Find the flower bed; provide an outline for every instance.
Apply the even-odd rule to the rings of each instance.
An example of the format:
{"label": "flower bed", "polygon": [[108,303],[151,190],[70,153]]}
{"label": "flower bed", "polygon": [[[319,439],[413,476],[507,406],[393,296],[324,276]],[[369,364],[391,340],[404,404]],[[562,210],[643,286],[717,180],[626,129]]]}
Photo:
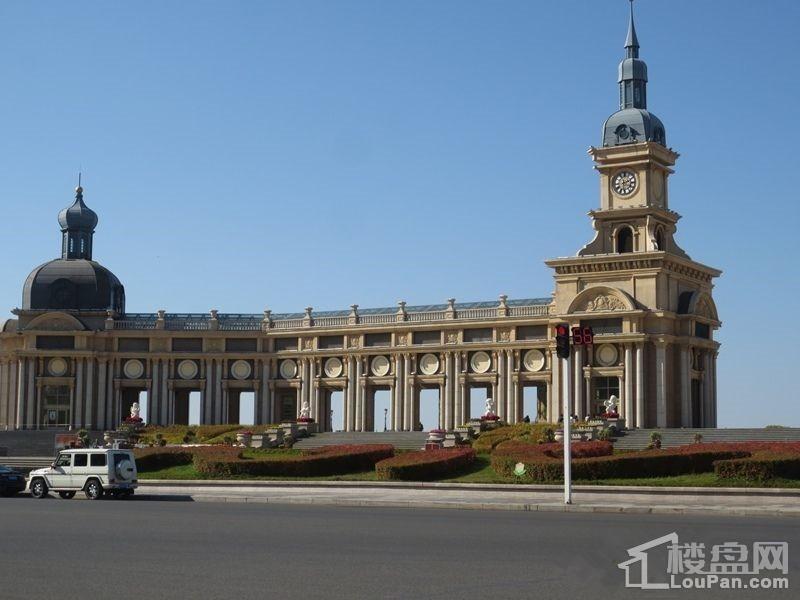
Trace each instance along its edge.
{"label": "flower bed", "polygon": [[494,430],[481,433],[478,438],[473,444],[473,448],[479,453],[485,453],[490,452],[501,443],[508,440],[517,439],[534,443],[541,441],[546,441],[549,435],[548,430],[553,431],[557,426],[547,423],[521,423],[516,425],[501,427]]}
{"label": "flower bed", "polygon": [[378,479],[383,480],[410,480],[417,481],[433,479],[454,475],[472,464],[475,460],[476,452],[471,448],[458,448],[454,449],[428,450],[404,453],[378,462],[375,466]]}
{"label": "flower bed", "polygon": [[220,478],[242,476],[274,476],[299,477],[337,475],[368,470],[373,468],[376,463],[394,455],[394,448],[390,445],[368,445],[346,446],[331,447],[305,452],[299,455],[275,454],[271,456],[267,451],[263,457],[254,458],[244,457],[238,448],[206,448],[194,453],[194,465],[197,472],[205,476]]}
{"label": "flower bed", "polygon": [[[616,455],[605,455],[600,446],[588,446],[607,442],[573,443],[572,475],[576,479],[589,479],[657,477],[713,472],[724,478],[742,478],[762,481],[773,477],[800,478],[800,442],[756,442],[693,444],[665,450],[649,450]],[[492,467],[497,473],[511,478],[517,463],[521,462],[526,466],[525,473],[518,480],[533,482],[555,482],[563,479],[563,446],[550,444],[533,445],[516,442],[506,442],[499,445],[492,456]]]}

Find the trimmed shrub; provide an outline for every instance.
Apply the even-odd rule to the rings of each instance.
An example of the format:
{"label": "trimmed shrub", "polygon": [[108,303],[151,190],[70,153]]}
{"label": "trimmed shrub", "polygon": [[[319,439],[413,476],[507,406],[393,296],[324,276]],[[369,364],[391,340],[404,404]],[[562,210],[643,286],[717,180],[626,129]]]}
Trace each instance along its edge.
{"label": "trimmed shrub", "polygon": [[800,456],[771,456],[760,454],[753,456],[727,460],[720,460],[714,463],[714,471],[719,479],[742,479],[748,481],[764,482],[775,478],[792,479],[800,479]]}
{"label": "trimmed shrub", "polygon": [[479,453],[486,453],[490,452],[501,443],[509,440],[516,439],[533,443],[546,442],[552,438],[552,431],[558,426],[548,423],[520,423],[515,425],[500,427],[490,431],[482,432],[471,446]]}
{"label": "trimmed shrub", "polygon": [[157,448],[136,449],[134,452],[138,472],[156,471],[176,466],[190,464],[193,459],[193,452],[183,448],[166,448],[161,447]]}
{"label": "trimmed shrub", "polygon": [[458,448],[454,449],[428,450],[404,453],[391,458],[380,461],[374,466],[379,480],[407,480],[418,481],[434,479],[454,475],[473,464],[476,454],[475,450],[471,448]]}
{"label": "trimmed shrub", "polygon": [[198,473],[210,477],[265,476],[302,477],[335,475],[370,470],[378,462],[394,455],[394,448],[390,445],[344,445],[313,450],[297,455],[291,455],[283,453],[270,454],[266,451],[263,457],[254,458],[244,457],[240,448],[207,448],[195,453],[193,462]]}
{"label": "trimmed shrub", "polygon": [[[709,472],[713,470],[715,461],[748,457],[751,453],[744,449],[735,448],[736,444],[702,444],[682,447],[669,450],[650,450],[610,456],[607,452],[608,446],[598,446],[609,442],[585,442],[572,445],[578,449],[573,453],[572,474],[575,479],[594,480],[598,479],[660,477]],[[511,478],[517,463],[524,463],[527,471],[518,480],[540,483],[563,481],[563,445],[557,444],[560,449],[548,445],[540,451],[504,444],[493,453],[491,463],[496,473]],[[583,450],[579,449],[581,445],[592,445]],[[578,458],[582,453],[584,457]]]}

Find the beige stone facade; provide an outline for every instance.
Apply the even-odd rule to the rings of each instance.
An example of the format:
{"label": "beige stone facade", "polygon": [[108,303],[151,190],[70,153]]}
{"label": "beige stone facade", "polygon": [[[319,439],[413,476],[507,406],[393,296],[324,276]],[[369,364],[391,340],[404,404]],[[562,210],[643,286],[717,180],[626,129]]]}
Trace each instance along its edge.
{"label": "beige stone facade", "polygon": [[[419,422],[421,389],[439,390],[439,426],[450,429],[470,419],[470,390],[481,386],[496,401],[499,417],[512,423],[523,419],[523,387],[537,386],[537,418],[555,421],[559,418],[565,379],[555,355],[554,324],[564,322],[574,326],[593,326],[596,345],[576,351],[569,379],[574,412],[579,418],[602,412],[602,401],[614,392],[621,400],[620,413],[631,427],[716,426],[716,359],[719,345],[712,337],[720,323],[712,297],[712,281],[720,272],[690,259],[672,239],[679,216],[669,209],[668,181],[678,154],[649,141],[621,147],[590,149],[601,179],[600,209],[590,212],[596,237],[575,256],[546,261],[554,269],[555,291],[550,298],[458,304],[453,300],[438,306],[410,307],[401,301],[396,308],[317,313],[308,307],[303,313],[284,315],[172,314],[117,314],[110,312],[19,310],[0,333],[0,427],[21,429],[60,426],[102,429],[117,425],[141,392],[146,392],[148,421],[160,424],[188,423],[188,392],[200,392],[202,424],[238,422],[238,398],[241,390],[255,393],[255,423],[266,424],[297,417],[304,401],[323,428],[330,428],[331,392],[343,391],[345,431],[372,430],[374,419],[374,395],[377,390],[390,391],[389,429],[413,430]],[[629,184],[620,195],[614,188],[620,172]]]}

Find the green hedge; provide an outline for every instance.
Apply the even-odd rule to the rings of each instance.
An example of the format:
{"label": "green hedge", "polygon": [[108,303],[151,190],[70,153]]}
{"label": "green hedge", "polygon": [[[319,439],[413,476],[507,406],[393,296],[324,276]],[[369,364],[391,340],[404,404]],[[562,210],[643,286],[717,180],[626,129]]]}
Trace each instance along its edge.
{"label": "green hedge", "polygon": [[800,479],[800,456],[772,456],[757,455],[749,457],[725,460],[720,460],[714,463],[714,471],[719,479],[740,479],[751,481],[764,482],[775,478],[792,479]]}
{"label": "green hedge", "polygon": [[[654,450],[608,456],[598,456],[572,459],[572,475],[574,479],[595,480],[599,479],[660,477],[709,472],[713,471],[715,461],[747,457],[749,453],[744,450],[705,449],[701,443],[690,451],[678,449],[674,450]],[[495,472],[506,477],[515,477],[519,481],[538,483],[558,482],[563,480],[563,460],[543,453],[539,454],[516,452],[497,452],[492,455],[491,463]],[[525,464],[525,474],[521,476],[514,476],[514,469],[519,462]]]}
{"label": "green hedge", "polygon": [[195,453],[193,462],[197,472],[205,476],[219,478],[246,476],[302,477],[336,475],[369,470],[379,461],[393,456],[394,448],[390,445],[360,445],[356,446],[334,446],[297,455],[278,454],[271,456],[266,452],[264,457],[254,458],[243,457],[240,449],[232,448],[212,448],[207,451]]}
{"label": "green hedge", "polygon": [[537,443],[541,441],[546,441],[546,433],[548,429],[554,431],[558,426],[548,423],[520,423],[515,425],[499,427],[490,431],[482,432],[471,446],[479,453],[486,453],[490,452],[501,443],[506,441],[515,439],[532,443]]}
{"label": "green hedge", "polygon": [[134,452],[138,472],[158,471],[167,468],[189,464],[192,462],[194,453],[191,449],[179,447],[173,448],[161,447],[157,448],[136,449]]}
{"label": "green hedge", "polygon": [[476,454],[475,450],[471,448],[457,448],[454,449],[428,450],[404,453],[378,462],[375,466],[377,478],[381,480],[405,480],[420,481],[440,478],[454,475],[473,464]]}

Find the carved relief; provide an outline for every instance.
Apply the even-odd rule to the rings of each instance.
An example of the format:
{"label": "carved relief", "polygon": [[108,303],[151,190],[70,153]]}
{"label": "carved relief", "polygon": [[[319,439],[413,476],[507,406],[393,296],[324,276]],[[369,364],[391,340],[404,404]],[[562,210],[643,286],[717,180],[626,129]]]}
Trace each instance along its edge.
{"label": "carved relief", "polygon": [[714,320],[714,312],[706,298],[702,298],[697,304],[695,311],[695,314],[710,319]]}
{"label": "carved relief", "polygon": [[303,338],[302,342],[304,351],[305,350],[312,350],[313,348],[313,338],[311,337],[305,337],[307,338]]}
{"label": "carved relief", "polygon": [[498,329],[498,335],[499,341],[504,342],[510,342],[512,338],[512,330],[509,328]]}
{"label": "carved relief", "polygon": [[224,352],[224,338],[208,338],[205,340],[206,348],[205,348],[206,352]]}
{"label": "carved relief", "polygon": [[396,340],[396,344],[399,346],[406,346],[408,342],[408,337],[406,333],[401,333],[397,335]]}
{"label": "carved relief", "polygon": [[350,335],[352,336],[348,336],[348,347],[351,348],[359,348],[360,346],[360,336],[356,335]]}
{"label": "carved relief", "polygon": [[446,334],[446,343],[449,344],[457,344],[459,341],[459,332],[457,331],[448,331]]}
{"label": "carved relief", "polygon": [[601,294],[587,302],[584,310],[587,312],[604,312],[622,310],[626,310],[627,308],[625,304],[618,298],[614,296]]}

